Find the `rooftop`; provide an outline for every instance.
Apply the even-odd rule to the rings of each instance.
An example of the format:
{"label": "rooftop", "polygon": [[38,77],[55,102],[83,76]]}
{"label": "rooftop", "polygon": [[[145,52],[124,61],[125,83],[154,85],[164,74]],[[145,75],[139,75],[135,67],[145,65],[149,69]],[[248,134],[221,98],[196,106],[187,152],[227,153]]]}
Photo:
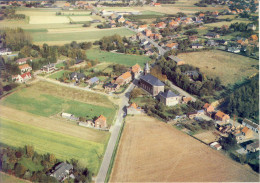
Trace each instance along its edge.
{"label": "rooftop", "polygon": [[154,86],[162,86],[166,85],[159,80],[159,79],[149,74],[142,76],[140,79],[145,81],[150,84]]}
{"label": "rooftop", "polygon": [[166,90],[168,91],[162,92],[161,91],[159,95],[165,98],[169,98],[178,96],[180,96],[176,94],[170,90]]}

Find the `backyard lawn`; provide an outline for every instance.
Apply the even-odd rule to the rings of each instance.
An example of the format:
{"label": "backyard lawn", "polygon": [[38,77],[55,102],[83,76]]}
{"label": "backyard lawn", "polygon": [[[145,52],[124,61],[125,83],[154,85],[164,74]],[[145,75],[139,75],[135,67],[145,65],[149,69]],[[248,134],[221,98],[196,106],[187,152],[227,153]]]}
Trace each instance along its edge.
{"label": "backyard lawn", "polygon": [[[50,153],[54,154],[57,158],[63,160],[78,159],[81,163],[89,168],[92,172],[96,174],[100,165],[105,146],[104,144],[92,142],[55,132],[44,129],[38,128],[18,122],[4,118],[0,118],[0,123],[1,127],[0,132],[0,141],[5,144],[10,146],[17,147],[23,147],[26,145],[33,145],[36,152],[43,154]],[[32,169],[39,169],[42,167],[29,167]]]}
{"label": "backyard lawn", "polygon": [[132,66],[136,64],[137,63],[142,67],[144,67],[145,63],[151,60],[150,58],[146,56],[136,55],[129,55],[117,53],[113,53],[104,51],[97,49],[91,49],[86,52],[87,56],[87,58],[94,60],[96,60],[96,59],[101,62],[109,62],[118,64],[122,64],[128,66]]}

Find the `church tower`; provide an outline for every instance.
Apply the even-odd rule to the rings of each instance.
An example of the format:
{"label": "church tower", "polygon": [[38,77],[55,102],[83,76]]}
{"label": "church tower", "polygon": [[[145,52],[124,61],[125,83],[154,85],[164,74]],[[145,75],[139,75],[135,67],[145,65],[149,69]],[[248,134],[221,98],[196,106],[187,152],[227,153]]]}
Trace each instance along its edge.
{"label": "church tower", "polygon": [[148,62],[147,62],[144,69],[144,75],[148,75],[146,74],[150,73],[150,68]]}

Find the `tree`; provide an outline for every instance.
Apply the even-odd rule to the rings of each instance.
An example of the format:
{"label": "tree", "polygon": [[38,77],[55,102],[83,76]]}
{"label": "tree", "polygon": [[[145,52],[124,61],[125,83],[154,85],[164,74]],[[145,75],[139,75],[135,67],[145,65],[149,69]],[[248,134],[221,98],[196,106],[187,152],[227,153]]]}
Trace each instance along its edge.
{"label": "tree", "polygon": [[18,177],[22,178],[25,173],[27,169],[27,168],[19,163],[18,162],[15,166],[15,170],[14,168],[15,172],[15,175]]}
{"label": "tree", "polygon": [[27,145],[26,148],[26,153],[29,158],[31,158],[33,156],[34,152],[34,147],[29,145]]}
{"label": "tree", "polygon": [[54,154],[49,154],[48,157],[49,161],[51,164],[55,164],[56,160],[56,158]]}
{"label": "tree", "polygon": [[143,93],[141,89],[139,88],[135,88],[131,91],[130,96],[130,98],[133,99],[137,98],[139,96]]}

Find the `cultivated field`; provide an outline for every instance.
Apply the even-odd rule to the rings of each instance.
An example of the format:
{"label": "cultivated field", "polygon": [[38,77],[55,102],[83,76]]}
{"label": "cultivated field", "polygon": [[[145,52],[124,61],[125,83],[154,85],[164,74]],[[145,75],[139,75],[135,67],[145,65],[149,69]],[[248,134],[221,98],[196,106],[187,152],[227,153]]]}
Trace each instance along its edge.
{"label": "cultivated field", "polygon": [[97,117],[102,114],[106,117],[108,124],[112,124],[116,111],[116,107],[104,96],[83,91],[79,91],[74,89],[58,86],[45,82],[39,82],[31,86],[23,89],[8,96],[1,101],[1,104],[10,107],[27,112],[38,115],[46,117],[56,115],[61,112],[67,112],[79,117],[83,117],[92,118]]}
{"label": "cultivated field", "polygon": [[7,173],[0,172],[0,182],[3,183],[30,183],[30,181],[25,181],[27,180],[20,179],[14,176],[6,174]]}
{"label": "cultivated field", "polygon": [[79,21],[92,21],[93,19],[89,16],[70,16],[70,20],[71,19],[76,22]]}
{"label": "cultivated field", "polygon": [[104,144],[87,141],[80,138],[78,138],[44,129],[39,128],[1,117],[0,120],[1,129],[0,130],[0,141],[5,144],[15,147],[22,147],[25,145],[33,145],[36,152],[43,154],[50,153],[54,154],[57,158],[63,160],[78,159],[81,163],[89,168],[92,172],[96,174],[102,159],[102,156],[105,149],[105,145]]}
{"label": "cultivated field", "polygon": [[196,67],[200,68],[200,70],[208,76],[213,77],[219,77],[224,85],[237,83],[235,82],[240,81],[259,71],[253,66],[258,66],[259,64],[257,60],[236,54],[226,52],[222,51],[215,50],[213,51],[199,52],[195,52],[179,54],[178,57],[184,60],[185,63],[192,65]]}
{"label": "cultivated field", "polygon": [[211,27],[209,28],[216,27],[220,27],[224,25],[228,25],[229,26],[234,23],[238,22],[239,23],[243,23],[247,24],[252,22],[248,20],[234,19],[234,20],[227,22],[228,21],[219,22],[215,23],[205,24],[206,27]]}
{"label": "cultivated field", "polygon": [[101,62],[109,62],[118,64],[122,64],[128,66],[132,66],[136,64],[137,63],[142,67],[144,67],[145,63],[151,60],[150,58],[146,56],[134,55],[129,55],[117,53],[113,53],[99,50],[100,49],[90,49],[92,50],[87,50],[86,55],[87,53],[87,58],[94,60],[96,59]]}
{"label": "cultivated field", "polygon": [[50,24],[54,23],[52,24],[61,23],[69,23],[70,21],[68,17],[62,16],[30,16],[30,20],[29,23],[32,24]]}
{"label": "cultivated field", "polygon": [[183,133],[172,127],[153,118],[146,116],[139,116],[137,115],[133,117],[127,117],[125,127],[120,142],[119,147],[111,177],[110,182],[227,182],[242,182],[259,181],[259,175],[249,168],[241,165],[223,155],[219,152]]}

